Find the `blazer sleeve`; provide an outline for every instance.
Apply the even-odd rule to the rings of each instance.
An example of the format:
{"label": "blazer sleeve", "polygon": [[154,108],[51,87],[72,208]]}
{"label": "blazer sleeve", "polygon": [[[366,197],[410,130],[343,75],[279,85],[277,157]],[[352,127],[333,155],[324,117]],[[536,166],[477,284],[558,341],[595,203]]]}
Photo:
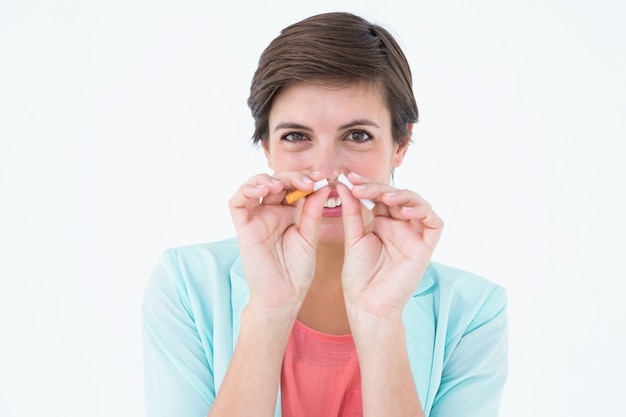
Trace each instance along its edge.
{"label": "blazer sleeve", "polygon": [[142,305],[144,364],[145,407],[146,417],[201,417],[206,416],[215,396],[213,371],[194,320],[193,311],[184,279],[182,279],[175,249],[171,249],[164,252],[145,289]]}
{"label": "blazer sleeve", "polygon": [[494,417],[498,416],[501,397],[507,374],[508,364],[508,322],[506,312],[507,300],[505,290],[497,285],[467,327],[449,355],[443,369],[441,384],[434,401],[430,417]]}

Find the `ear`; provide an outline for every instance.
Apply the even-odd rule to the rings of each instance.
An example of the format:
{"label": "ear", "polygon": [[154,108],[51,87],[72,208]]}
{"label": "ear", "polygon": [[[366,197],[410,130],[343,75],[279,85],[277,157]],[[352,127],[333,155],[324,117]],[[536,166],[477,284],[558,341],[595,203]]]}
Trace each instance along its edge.
{"label": "ear", "polygon": [[392,162],[392,165],[394,168],[399,167],[402,163],[408,149],[411,138],[413,128],[414,124],[410,123],[411,124],[407,124],[407,129],[408,133],[404,140],[402,144],[398,144],[397,143]]}
{"label": "ear", "polygon": [[269,139],[266,139],[261,141],[261,145],[263,149],[269,169],[273,169],[271,161],[269,145]]}

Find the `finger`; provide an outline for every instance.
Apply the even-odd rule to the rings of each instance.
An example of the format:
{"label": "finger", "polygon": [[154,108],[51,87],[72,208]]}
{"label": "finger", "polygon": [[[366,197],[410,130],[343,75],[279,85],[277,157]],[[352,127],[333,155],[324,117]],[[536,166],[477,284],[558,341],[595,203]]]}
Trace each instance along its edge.
{"label": "finger", "polygon": [[347,246],[361,238],[364,234],[365,227],[361,210],[361,203],[352,193],[347,187],[342,184],[337,184],[336,190],[340,197],[342,202],[342,215],[345,239]]}
{"label": "finger", "polygon": [[306,197],[303,205],[298,226],[300,232],[304,239],[308,241],[311,246],[315,247],[317,244],[321,219],[325,202],[330,192],[330,187],[325,187]]}
{"label": "finger", "polygon": [[409,221],[418,231],[423,237],[427,244],[434,247],[437,243],[444,225],[443,221],[432,208],[432,206],[419,195],[411,191],[403,190],[395,192],[386,193],[381,197],[389,207],[393,217]]}
{"label": "finger", "polygon": [[312,190],[315,182],[322,179],[323,175],[318,172],[290,171],[285,171],[276,173],[271,176],[282,183],[287,191],[299,190],[308,191]]}
{"label": "finger", "polygon": [[393,190],[382,194],[380,198],[392,211],[400,213],[401,217],[407,220],[418,219],[425,221],[425,225],[436,227],[436,223],[435,220],[438,219],[429,202],[424,199],[418,194],[409,190]]}
{"label": "finger", "polygon": [[259,206],[262,198],[272,191],[279,192],[284,187],[279,181],[265,174],[261,174],[251,178],[239,188],[235,194],[231,198],[229,202],[229,206],[231,209],[252,209]]}
{"label": "finger", "polygon": [[270,176],[266,174],[261,174],[251,177],[238,191],[230,200],[229,205],[232,208],[253,208],[258,207],[261,203],[261,198],[263,204],[281,204],[287,189],[300,189],[307,190],[312,189],[314,181],[320,175],[317,173],[312,173],[308,175],[302,172],[294,171],[284,171]]}
{"label": "finger", "polygon": [[381,197],[384,192],[390,192],[396,190],[387,184],[378,183],[374,182],[369,179],[354,173],[349,173],[349,180],[352,184],[351,189],[354,196],[364,203],[365,207],[372,209],[375,216],[383,216],[387,215],[386,209],[380,204],[375,204],[382,202]]}
{"label": "finger", "polygon": [[410,221],[415,222],[419,222],[426,228],[435,230],[443,228],[443,222],[439,216],[429,207],[424,205],[418,206],[403,206],[401,209],[403,216],[407,218]]}

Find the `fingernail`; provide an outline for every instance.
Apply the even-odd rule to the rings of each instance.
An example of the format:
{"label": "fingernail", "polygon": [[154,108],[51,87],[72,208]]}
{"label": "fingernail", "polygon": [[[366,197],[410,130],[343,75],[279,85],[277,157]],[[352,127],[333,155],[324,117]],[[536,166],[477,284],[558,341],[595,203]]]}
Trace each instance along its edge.
{"label": "fingernail", "polygon": [[314,181],[308,177],[307,178],[306,176],[302,178],[303,182],[307,183],[311,183]]}
{"label": "fingernail", "polygon": [[386,192],[385,195],[389,197],[392,197],[396,195],[398,193],[394,191],[392,192]]}
{"label": "fingernail", "polygon": [[315,170],[317,171],[312,171],[312,175],[317,175],[321,174],[321,171],[319,171]]}
{"label": "fingernail", "polygon": [[358,174],[354,172],[350,172],[352,173],[350,174],[356,178],[361,178],[361,175]]}
{"label": "fingernail", "polygon": [[280,182],[280,181],[274,178],[271,178],[271,182],[274,184],[279,184]]}
{"label": "fingernail", "polygon": [[367,188],[366,185],[362,184],[358,185],[357,184],[354,188],[358,190],[365,190]]}

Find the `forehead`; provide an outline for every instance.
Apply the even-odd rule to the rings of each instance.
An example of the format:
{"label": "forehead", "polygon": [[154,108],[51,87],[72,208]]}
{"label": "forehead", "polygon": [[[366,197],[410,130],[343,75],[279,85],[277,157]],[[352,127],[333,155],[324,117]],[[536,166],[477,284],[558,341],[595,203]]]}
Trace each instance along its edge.
{"label": "forehead", "polygon": [[342,85],[314,82],[300,82],[281,89],[274,98],[269,116],[270,129],[278,123],[285,122],[286,120],[293,121],[330,122],[335,121],[342,122],[346,119],[376,119],[379,123],[386,125],[390,124],[390,114],[386,104],[380,84],[372,83],[354,83],[347,85]]}

